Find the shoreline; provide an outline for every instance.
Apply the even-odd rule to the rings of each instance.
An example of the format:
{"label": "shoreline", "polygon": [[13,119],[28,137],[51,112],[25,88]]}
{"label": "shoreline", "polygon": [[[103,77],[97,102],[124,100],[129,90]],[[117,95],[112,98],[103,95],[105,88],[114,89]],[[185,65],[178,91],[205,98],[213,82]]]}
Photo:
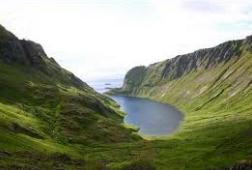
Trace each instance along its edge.
{"label": "shoreline", "polygon": [[[152,99],[140,97],[138,96],[129,95],[125,94],[112,94],[104,93],[107,95],[116,102],[119,106],[120,110],[125,113],[124,118],[123,116],[123,121],[122,125],[127,128],[130,129],[132,129],[138,135],[145,140],[151,141],[152,140],[167,140],[172,136],[174,136],[181,127],[182,123],[184,120],[184,113],[182,112],[174,106],[167,103],[160,102]],[[121,105],[114,99],[111,97],[113,96],[118,96],[134,98],[138,99],[145,100],[159,104],[163,104],[173,108],[174,109],[180,113],[181,117],[181,119],[178,124],[178,125],[174,131],[170,132],[167,134],[157,135],[145,134],[140,132],[140,127],[139,127],[136,125],[128,123],[125,120],[125,116],[129,113],[127,113],[121,109]]]}

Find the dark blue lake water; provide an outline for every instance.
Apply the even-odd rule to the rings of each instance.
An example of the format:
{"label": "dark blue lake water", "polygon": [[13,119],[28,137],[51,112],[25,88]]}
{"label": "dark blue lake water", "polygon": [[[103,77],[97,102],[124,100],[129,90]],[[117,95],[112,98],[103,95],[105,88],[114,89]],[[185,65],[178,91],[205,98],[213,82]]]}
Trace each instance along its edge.
{"label": "dark blue lake water", "polygon": [[[118,95],[115,95],[111,97],[120,105],[122,110],[127,114],[124,119],[125,123],[133,125],[139,128],[139,133],[144,135],[155,136],[160,136],[167,135],[175,131],[178,127],[183,117],[181,113],[173,107],[169,105],[149,100],[133,97],[122,96]],[[121,79],[104,79],[102,80],[92,81],[87,83],[90,85],[96,90],[102,94],[110,88],[121,87],[123,80]]]}
{"label": "dark blue lake water", "polygon": [[127,113],[127,114],[124,119],[125,123],[131,124],[136,126],[140,129],[139,132],[140,134],[152,136],[160,136],[167,135],[175,131],[178,127],[183,117],[181,113],[175,108],[169,105],[145,99],[138,98],[118,95],[115,95],[111,97],[120,104],[122,110]]}

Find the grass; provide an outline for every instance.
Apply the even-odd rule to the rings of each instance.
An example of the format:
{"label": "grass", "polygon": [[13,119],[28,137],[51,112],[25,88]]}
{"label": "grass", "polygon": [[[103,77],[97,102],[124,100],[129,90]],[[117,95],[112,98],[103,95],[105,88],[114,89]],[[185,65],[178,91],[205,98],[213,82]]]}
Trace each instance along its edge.
{"label": "grass", "polygon": [[[245,159],[251,159],[252,152],[251,119],[251,107],[250,103],[252,100],[251,90],[245,93],[238,92],[227,100],[223,99],[228,92],[226,91],[200,109],[194,109],[206,102],[209,98],[202,96],[193,100],[189,103],[181,104],[176,104],[176,100],[170,100],[169,96],[165,96],[161,98],[149,96],[151,98],[163,102],[167,102],[175,104],[185,115],[184,121],[176,133],[163,139],[149,140],[151,141],[140,140],[137,136],[133,137],[131,131],[126,129],[121,125],[122,117],[116,114],[111,114],[107,115],[106,112],[117,112],[117,105],[108,99],[99,101],[107,107],[96,110],[92,107],[92,103],[96,103],[96,99],[92,99],[96,94],[89,94],[73,87],[39,84],[32,80],[32,84],[28,86],[29,92],[32,96],[20,96],[11,102],[2,98],[0,106],[1,115],[0,119],[1,123],[0,144],[1,152],[5,151],[9,154],[13,154],[11,160],[5,156],[1,156],[1,166],[6,167],[18,166],[25,167],[31,167],[34,160],[27,156],[28,154],[41,155],[45,155],[38,159],[49,159],[49,163],[42,163],[32,167],[55,167],[55,164],[60,164],[66,169],[76,169],[80,168],[95,169],[103,168],[112,169],[124,169],[138,162],[144,162],[149,161],[158,169],[165,170],[170,169],[174,170],[187,169],[220,169],[231,165],[237,161]],[[66,154],[71,161],[65,163],[59,158],[54,159],[49,156],[55,153]],[[197,77],[200,73],[193,73],[176,81],[188,82]],[[13,123],[17,123],[22,127],[23,131],[11,128]],[[180,84],[182,82],[171,82],[174,86]],[[194,89],[193,85],[188,85],[187,89]],[[205,91],[205,95],[210,96],[209,92]],[[33,136],[30,134],[38,134],[39,137]],[[25,102],[21,103],[23,97],[23,101],[30,101],[30,103]],[[177,94],[175,89],[172,95]],[[32,153],[25,153],[29,150]]]}
{"label": "grass", "polygon": [[[56,68],[59,75],[49,76],[33,68],[25,67],[18,65],[10,65],[0,62],[0,145],[0,169],[43,169],[47,167],[51,169],[58,166],[67,169],[96,169],[105,168],[107,163],[99,159],[101,158],[89,159],[86,157],[87,153],[81,150],[89,145],[102,144],[111,144],[115,143],[139,141],[140,137],[132,133],[132,130],[125,128],[121,123],[123,118],[123,114],[119,109],[117,104],[107,97],[100,95],[84,84],[81,87],[73,84],[64,70],[60,71],[61,68]],[[32,163],[39,160],[45,160],[37,164]]]}
{"label": "grass", "polygon": [[[162,75],[162,69],[165,65],[161,63],[154,64],[147,68],[141,66],[137,70],[138,74],[129,77],[140,81],[129,80],[130,87],[124,86],[128,95],[142,97],[174,105],[184,113],[184,120],[179,128],[174,134],[160,138],[144,136],[144,140],[136,134],[136,128],[131,126],[122,124],[124,114],[119,109],[118,105],[108,97],[98,94],[84,83],[80,83],[71,73],[63,69],[48,58],[44,58],[45,65],[41,69],[12,63],[8,64],[0,62],[0,169],[65,169],[74,170],[78,169],[99,170],[155,169],[162,170],[221,170],[241,160],[252,160],[252,104],[252,89],[251,82],[252,68],[251,51],[245,49],[238,60],[233,59],[228,62],[217,65],[213,68],[193,71],[173,80],[159,79]],[[4,33],[2,27],[0,27],[0,38]],[[3,45],[0,50],[5,50]],[[122,92],[118,88],[116,92]],[[134,69],[130,71],[134,74]]]}
{"label": "grass", "polygon": [[[149,155],[153,155],[154,162],[157,169],[165,170],[169,169],[176,170],[189,169],[193,170],[198,169],[223,169],[233,164],[242,160],[252,160],[252,124],[252,92],[251,83],[252,65],[251,54],[247,51],[243,51],[242,57],[238,60],[231,60],[226,63],[220,64],[213,68],[206,70],[200,70],[191,72],[177,79],[170,81],[162,81],[158,82],[153,86],[149,86],[147,82],[152,80],[151,76],[145,78],[141,84],[133,89],[129,95],[152,99],[160,102],[172,104],[184,113],[184,120],[180,127],[175,133],[170,136],[150,141],[150,148],[144,150],[150,150]],[[153,64],[148,71],[158,73]],[[136,152],[141,152],[143,148],[134,148]],[[160,65],[159,63],[156,69],[159,69]],[[125,91],[129,92],[127,86]],[[117,89],[116,91],[123,92]]]}

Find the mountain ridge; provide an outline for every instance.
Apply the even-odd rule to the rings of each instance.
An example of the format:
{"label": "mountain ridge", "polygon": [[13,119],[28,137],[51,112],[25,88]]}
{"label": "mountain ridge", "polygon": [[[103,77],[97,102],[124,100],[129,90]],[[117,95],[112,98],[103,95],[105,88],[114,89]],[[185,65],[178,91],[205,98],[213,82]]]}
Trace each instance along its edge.
{"label": "mountain ridge", "polygon": [[[137,66],[128,71],[125,77],[123,87],[111,90],[108,94],[120,94],[149,99],[174,105],[178,109],[184,114],[184,119],[179,129],[170,137],[164,138],[168,140],[162,143],[162,148],[171,148],[158,154],[159,161],[171,166],[171,169],[224,169],[237,162],[238,166],[233,166],[234,169],[245,162],[246,166],[251,167],[251,148],[252,136],[246,133],[252,129],[251,125],[252,119],[252,103],[252,37],[250,36],[242,40],[232,41],[226,42],[214,47],[197,51],[160,62],[146,66]],[[183,166],[179,166],[182,162]]]}
{"label": "mountain ridge", "polygon": [[108,145],[126,142],[141,141],[140,137],[134,134],[133,130],[127,128],[122,125],[123,114],[119,107],[112,99],[97,92],[80,79],[70,72],[61,67],[53,58],[49,58],[41,45],[29,40],[20,40],[13,34],[0,25],[0,169],[54,169],[60,167],[60,169],[105,169],[107,165],[103,162],[99,162],[101,158],[86,156],[96,154],[93,150],[91,145]]}
{"label": "mountain ridge", "polygon": [[[252,42],[248,38],[248,45],[242,45],[242,52],[238,60],[232,58],[225,63],[218,64],[208,70],[198,69],[182,75],[178,72],[163,71],[165,64],[160,63],[149,68],[139,67],[128,75],[124,89],[117,89],[117,92],[139,97],[144,97],[166,103],[171,103],[182,111],[185,117],[181,127],[173,135],[156,140],[142,140],[134,130],[126,128],[122,120],[124,115],[117,104],[109,98],[96,92],[70,72],[62,68],[53,59],[48,57],[41,46],[36,43],[25,40],[20,40],[11,33],[0,26],[0,169],[8,170],[19,169],[57,169],[76,170],[80,169],[93,170],[130,170],[134,169],[163,170],[178,170],[185,169],[190,170],[201,169],[222,170],[235,164],[232,168],[248,167],[251,165],[252,145],[251,125],[252,119],[251,109],[252,93],[251,87],[252,59],[250,44]],[[170,78],[178,75],[182,77],[170,80]]]}
{"label": "mountain ridge", "polygon": [[[210,69],[221,63],[225,64],[231,60],[238,60],[242,56],[242,52],[247,51],[251,51],[252,36],[247,36],[245,39],[228,41],[220,44],[214,47],[197,50],[191,53],[188,53],[183,55],[179,55],[173,58],[169,59],[149,65],[148,67],[144,66],[138,66],[130,70],[126,75],[124,80],[124,84],[120,92],[125,91],[127,94],[127,91],[132,91],[131,86],[131,82],[135,82],[139,85],[148,87],[156,83],[175,80],[183,76],[184,75],[194,71],[198,71]],[[140,76],[136,76],[135,80],[133,74],[137,75],[140,74]],[[147,80],[151,79],[151,81]]]}
{"label": "mountain ridge", "polygon": [[[55,78],[60,77],[64,79],[62,81],[70,83],[70,82],[75,86],[79,86],[79,87],[83,86],[88,87],[87,84],[68,71],[62,68],[53,58],[49,58],[41,45],[30,40],[20,40],[13,34],[8,31],[2,26],[0,26],[0,48],[1,58],[0,58],[4,63],[9,64],[19,64],[24,66],[25,67],[30,67],[32,68],[40,71]],[[66,74],[65,78],[61,75],[63,75]]]}

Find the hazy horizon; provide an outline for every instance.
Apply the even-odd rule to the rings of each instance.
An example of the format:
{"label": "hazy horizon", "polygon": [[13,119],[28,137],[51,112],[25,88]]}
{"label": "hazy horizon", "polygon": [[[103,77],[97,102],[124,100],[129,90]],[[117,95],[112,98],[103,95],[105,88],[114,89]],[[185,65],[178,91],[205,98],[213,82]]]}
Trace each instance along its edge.
{"label": "hazy horizon", "polygon": [[234,1],[236,0],[226,0],[222,1],[214,0],[180,0],[176,1],[154,0],[131,0],[127,1],[119,0],[77,0],[71,1],[65,0],[61,1],[57,0],[38,2],[23,0],[11,0],[6,2],[0,0],[0,23],[19,37],[31,40],[40,43],[44,48],[49,57],[55,58],[62,66],[71,71],[85,81],[93,79],[97,79],[109,77],[120,78],[125,74],[127,70],[137,65],[147,65],[202,48],[212,47],[227,40],[238,39],[243,38],[252,33],[252,1],[246,0]]}

